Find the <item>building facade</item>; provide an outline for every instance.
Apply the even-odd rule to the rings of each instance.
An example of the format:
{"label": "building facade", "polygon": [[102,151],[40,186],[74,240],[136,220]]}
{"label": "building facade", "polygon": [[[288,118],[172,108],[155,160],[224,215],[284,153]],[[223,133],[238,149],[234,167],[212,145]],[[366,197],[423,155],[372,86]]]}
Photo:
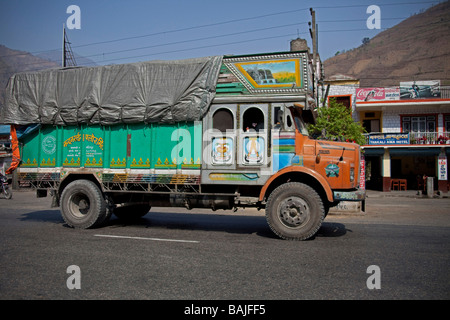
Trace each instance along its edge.
{"label": "building facade", "polygon": [[366,143],[363,147],[366,167],[366,187],[384,191],[399,190],[416,190],[425,191],[428,176],[433,178],[433,189],[445,193],[449,191],[448,174],[448,164],[447,159],[450,154],[450,88],[434,85],[432,81],[402,83],[396,88],[359,88],[356,93],[355,102],[355,111],[363,125],[367,129]]}
{"label": "building facade", "polygon": [[328,101],[333,98],[350,108],[355,121],[360,121],[367,132],[366,137],[366,144],[362,146],[364,156],[366,188],[385,191],[398,190],[415,190],[426,191],[427,177],[432,177],[434,189],[444,193],[449,192],[448,167],[448,158],[450,154],[450,87],[441,86],[439,81],[431,81],[403,82],[397,87],[383,88],[359,88],[359,80],[343,75],[335,75],[325,81],[322,90],[326,92],[324,102]]}

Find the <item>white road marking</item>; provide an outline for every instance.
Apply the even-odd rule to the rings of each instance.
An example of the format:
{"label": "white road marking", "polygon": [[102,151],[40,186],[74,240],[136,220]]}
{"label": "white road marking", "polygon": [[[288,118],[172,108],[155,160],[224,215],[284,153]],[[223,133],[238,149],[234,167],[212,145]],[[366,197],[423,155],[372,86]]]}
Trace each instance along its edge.
{"label": "white road marking", "polygon": [[94,236],[98,237],[113,238],[129,239],[142,240],[161,241],[170,242],[174,242],[193,243],[199,243],[199,241],[190,240],[170,239],[153,238],[139,237],[125,236],[111,235],[95,234]]}

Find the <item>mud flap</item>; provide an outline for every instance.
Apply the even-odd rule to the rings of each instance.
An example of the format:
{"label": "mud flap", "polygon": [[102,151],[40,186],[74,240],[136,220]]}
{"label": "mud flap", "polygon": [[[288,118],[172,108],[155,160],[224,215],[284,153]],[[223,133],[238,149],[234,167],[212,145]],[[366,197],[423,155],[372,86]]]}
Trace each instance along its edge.
{"label": "mud flap", "polygon": [[21,162],[20,156],[19,143],[17,136],[16,129],[15,125],[11,125],[10,133],[11,135],[11,139],[12,157],[12,161],[10,167],[6,170],[5,174],[12,174],[14,170],[18,167]]}

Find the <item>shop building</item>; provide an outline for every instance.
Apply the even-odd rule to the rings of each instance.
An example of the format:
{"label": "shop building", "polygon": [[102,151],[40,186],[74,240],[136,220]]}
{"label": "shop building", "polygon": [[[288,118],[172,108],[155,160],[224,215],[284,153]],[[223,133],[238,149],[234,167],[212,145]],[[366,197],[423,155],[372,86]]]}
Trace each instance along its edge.
{"label": "shop building", "polygon": [[428,81],[402,82],[396,87],[382,88],[378,87],[370,88],[360,88],[359,80],[345,75],[333,75],[326,79],[322,88],[322,95],[325,105],[332,98],[350,108],[355,121],[360,121],[366,130],[366,144],[362,146],[365,160],[366,188],[383,191],[400,190],[418,190],[425,191],[426,185],[424,178],[433,177],[434,189],[444,193],[449,192],[448,167],[448,158],[450,154],[450,86],[440,86],[440,81]]}
{"label": "shop building", "polygon": [[440,86],[439,81],[423,81],[419,82],[400,83],[400,87],[392,88],[357,88],[355,99],[355,111],[359,120],[367,130],[366,143],[363,147],[366,167],[366,188],[384,191],[399,190],[426,190],[426,177],[433,177],[434,189],[444,193],[449,192],[448,167],[448,158],[450,154],[450,87]]}

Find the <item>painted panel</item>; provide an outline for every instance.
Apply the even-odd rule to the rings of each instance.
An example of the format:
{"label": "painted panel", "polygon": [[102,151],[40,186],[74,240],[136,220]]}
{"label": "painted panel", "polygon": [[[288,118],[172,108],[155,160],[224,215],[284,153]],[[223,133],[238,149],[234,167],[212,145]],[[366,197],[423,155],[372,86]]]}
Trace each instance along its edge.
{"label": "painted panel", "polygon": [[233,76],[223,74],[220,85],[224,91],[218,91],[218,93],[229,93],[225,90],[233,83],[233,92],[238,93],[236,83],[243,83],[248,92],[240,91],[243,93],[255,94],[256,93],[282,93],[293,94],[306,93],[307,89],[310,85],[307,76],[307,57],[305,53],[285,53],[283,54],[272,54],[256,56],[226,57],[224,60],[225,67],[221,70],[229,70]]}
{"label": "painted panel", "polygon": [[256,165],[264,163],[266,155],[265,154],[265,149],[266,141],[265,137],[257,136],[247,136],[243,138],[243,155],[242,153],[243,158],[242,160],[244,164],[251,165]]}
{"label": "painted panel", "polygon": [[303,165],[303,159],[294,159],[295,155],[295,133],[291,132],[283,132],[275,133],[274,131],[272,143],[273,147],[273,165],[272,169],[274,173],[286,167],[294,164],[295,161],[295,165]]}
{"label": "painted panel", "polygon": [[21,152],[23,162],[21,166],[25,168],[50,167],[80,168],[141,169],[184,169],[189,170],[201,168],[202,146],[202,122],[190,122],[189,123],[167,124],[138,124],[105,126],[71,126],[63,127],[43,126],[40,130],[23,137],[21,141],[23,146]]}
{"label": "painted panel", "polygon": [[102,127],[96,126],[91,127],[85,127],[83,137],[84,162],[84,166],[88,168],[97,167],[103,167],[103,163],[104,155],[103,156],[104,148],[104,133]]}
{"label": "painted panel", "polygon": [[40,134],[41,139],[40,143],[40,147],[39,167],[56,167],[57,147],[57,129],[49,126],[41,127]]}
{"label": "painted panel", "polygon": [[70,126],[65,128],[61,130],[63,138],[63,151],[62,155],[63,161],[62,166],[67,167],[80,167],[81,165],[82,134],[81,128],[79,127]]}
{"label": "painted panel", "polygon": [[141,123],[143,124],[134,124],[128,125],[130,137],[130,149],[129,168],[134,169],[150,169],[151,165],[151,157],[150,153],[152,140],[151,139],[151,126],[147,124]]}
{"label": "painted panel", "polygon": [[22,162],[20,166],[27,168],[33,168],[38,167],[39,157],[41,147],[39,141],[40,143],[40,138],[39,129],[38,131],[33,132],[28,135],[24,136],[24,137],[21,141],[22,146],[20,152]]}
{"label": "painted panel", "polygon": [[234,65],[254,88],[261,88],[284,87],[288,88],[293,86],[302,87],[302,82],[300,68],[300,61],[297,59],[288,59],[284,60],[274,60],[250,62],[238,63],[234,63]]}
{"label": "painted panel", "polygon": [[105,128],[109,136],[106,143],[108,146],[109,155],[107,158],[106,167],[113,169],[122,169],[127,167],[127,157],[126,153],[127,141],[127,135],[128,131],[126,126],[121,125],[109,126],[111,127]]}

